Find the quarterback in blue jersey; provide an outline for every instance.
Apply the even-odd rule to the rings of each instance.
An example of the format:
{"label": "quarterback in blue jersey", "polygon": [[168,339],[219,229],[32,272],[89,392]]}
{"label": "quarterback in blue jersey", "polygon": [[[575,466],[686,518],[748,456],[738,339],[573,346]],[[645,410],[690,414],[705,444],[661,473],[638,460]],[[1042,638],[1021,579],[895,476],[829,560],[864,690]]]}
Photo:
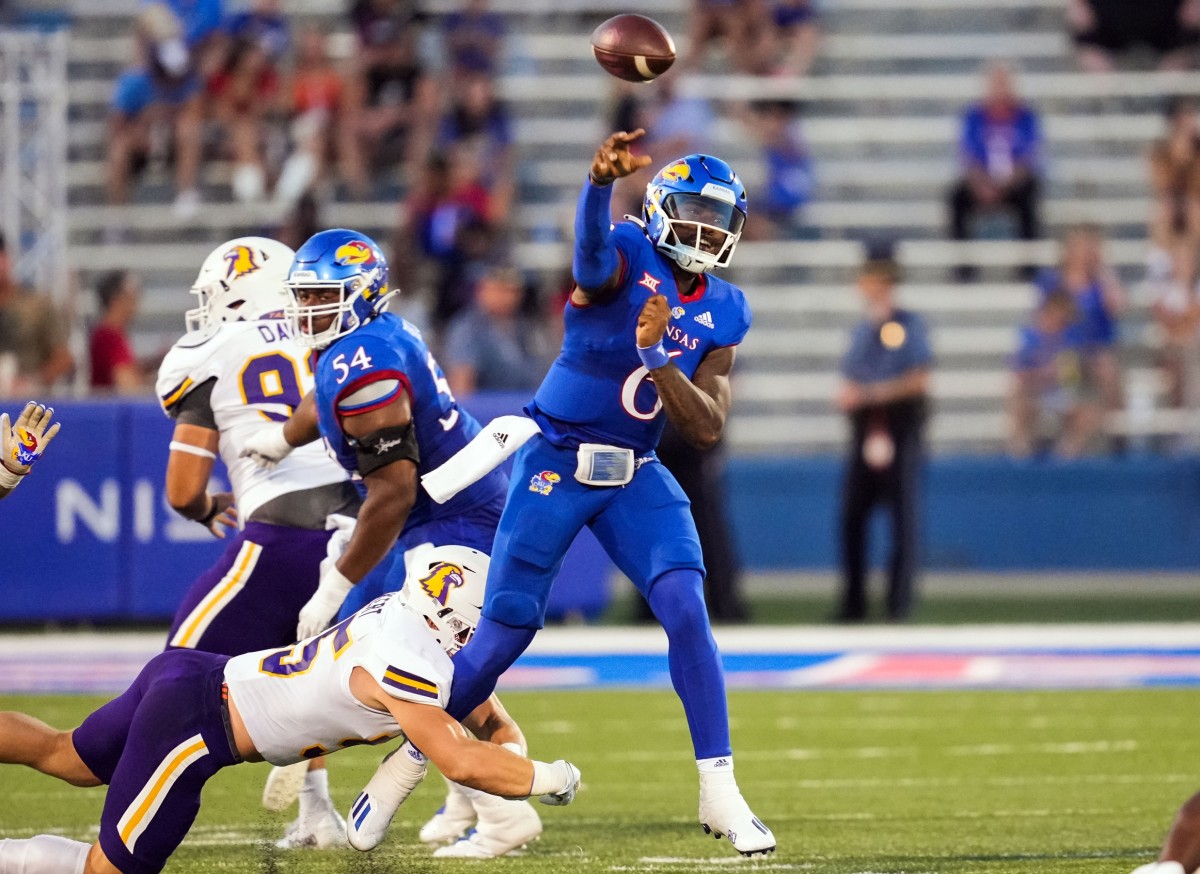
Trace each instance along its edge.
{"label": "quarterback in blue jersey", "polygon": [[653,454],[667,416],[686,439],[701,448],[713,445],[720,436],[731,401],[729,378],[736,350],[751,324],[742,290],[706,271],[728,265],[745,221],[747,205],[744,184],[724,161],[708,155],[690,155],[667,164],[648,186],[641,217],[612,226],[610,214],[612,183],[651,162],[629,151],[640,132],[612,134],[597,150],[578,202],[573,263],[575,286],[566,309],[563,348],[526,411],[539,430],[516,455],[508,499],[497,533],[482,620],[473,649],[456,668],[451,707],[454,713],[468,713],[491,693],[497,679],[525,649],[543,623],[549,591],[575,535],[587,524],[612,558],[646,598],[668,635],[671,681],[683,702],[700,773],[700,820],[706,831],[727,837],[742,854],[767,853],[775,848],[774,836],[749,809],[734,780],[723,671],[701,593],[705,565],[685,493]]}
{"label": "quarterback in blue jersey", "polygon": [[[302,639],[323,631],[339,612],[343,619],[380,595],[402,588],[407,563],[415,564],[426,549],[442,546],[465,546],[490,555],[507,488],[507,477],[494,470],[447,503],[437,504],[418,488],[418,476],[444,463],[481,430],[476,420],[458,405],[436,360],[415,327],[383,309],[390,292],[386,259],[375,242],[357,231],[335,228],[315,234],[296,252],[287,283],[295,300],[285,311],[292,321],[297,342],[316,348],[315,387],[284,425],[247,444],[252,453],[271,461],[320,436],[339,463],[359,480],[365,496],[357,522],[340,558],[323,562],[318,589],[300,613],[297,634]],[[442,856],[487,857],[510,852],[542,832],[540,819],[529,804],[486,798],[466,801],[452,793],[458,816],[440,819],[421,835],[429,843],[453,840],[475,823],[477,835]],[[489,841],[490,832],[507,836]]]}

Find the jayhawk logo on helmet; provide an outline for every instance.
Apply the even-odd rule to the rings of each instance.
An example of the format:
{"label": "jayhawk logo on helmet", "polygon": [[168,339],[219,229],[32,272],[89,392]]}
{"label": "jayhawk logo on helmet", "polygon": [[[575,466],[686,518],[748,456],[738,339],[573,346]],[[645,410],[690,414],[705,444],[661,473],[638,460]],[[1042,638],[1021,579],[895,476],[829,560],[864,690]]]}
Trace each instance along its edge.
{"label": "jayhawk logo on helmet", "polygon": [[225,278],[229,280],[236,279],[260,269],[254,250],[244,245],[238,245],[225,252],[224,259],[228,265]]}
{"label": "jayhawk logo on helmet", "polygon": [[446,562],[440,562],[432,568],[430,573],[419,581],[422,589],[432,598],[445,606],[451,590],[465,584],[463,569],[457,565]]}
{"label": "jayhawk logo on helmet", "polygon": [[690,179],[692,174],[691,167],[685,162],[681,161],[663,169],[660,174],[664,180],[681,181]]}
{"label": "jayhawk logo on helmet", "polygon": [[335,263],[341,266],[370,265],[374,260],[374,255],[371,247],[365,242],[356,240],[344,244],[338,247],[334,256]]}

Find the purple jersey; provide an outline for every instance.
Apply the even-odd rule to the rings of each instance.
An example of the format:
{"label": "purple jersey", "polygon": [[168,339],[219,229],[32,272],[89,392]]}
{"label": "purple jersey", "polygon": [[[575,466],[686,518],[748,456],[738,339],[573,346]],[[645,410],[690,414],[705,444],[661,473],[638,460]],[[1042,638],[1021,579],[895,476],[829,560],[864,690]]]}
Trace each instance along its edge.
{"label": "purple jersey", "polygon": [[661,400],[636,350],[636,321],[646,300],[655,293],[666,295],[672,314],[662,343],[673,361],[689,379],[710,350],[739,344],[750,327],[751,313],[742,291],[727,281],[702,273],[693,294],[681,295],[676,287],[670,261],[656,250],[638,223],[625,221],[614,226],[610,242],[619,250],[624,265],[619,289],[603,302],[587,305],[567,304],[563,347],[528,409],[547,438],[557,445],[573,448],[586,441],[627,447],[642,455],[655,449],[664,425]]}

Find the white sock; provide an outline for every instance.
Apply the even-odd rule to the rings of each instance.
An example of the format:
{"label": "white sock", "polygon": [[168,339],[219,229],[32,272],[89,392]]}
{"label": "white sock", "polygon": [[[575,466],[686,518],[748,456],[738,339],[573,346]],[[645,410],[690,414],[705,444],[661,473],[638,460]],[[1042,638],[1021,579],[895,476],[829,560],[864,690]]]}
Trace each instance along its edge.
{"label": "white sock", "polygon": [[324,812],[332,807],[332,801],[329,793],[328,774],[327,769],[322,768],[307,771],[305,782],[299,797],[299,815],[302,820],[308,816]]}
{"label": "white sock", "polygon": [[701,774],[718,773],[733,773],[734,764],[733,755],[696,760],[698,770]]}
{"label": "white sock", "polygon": [[0,840],[0,874],[82,874],[91,845],[52,835],[39,835],[32,838],[19,840],[11,839]]}

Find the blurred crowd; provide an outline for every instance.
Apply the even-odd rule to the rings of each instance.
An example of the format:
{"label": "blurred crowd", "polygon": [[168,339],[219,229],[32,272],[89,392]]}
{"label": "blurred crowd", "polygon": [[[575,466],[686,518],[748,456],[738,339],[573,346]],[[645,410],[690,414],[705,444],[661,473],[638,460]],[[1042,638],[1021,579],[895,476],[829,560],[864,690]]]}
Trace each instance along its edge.
{"label": "blurred crowd", "polygon": [[[555,352],[565,288],[543,289],[512,260],[514,213],[520,195],[513,114],[497,92],[501,76],[520,62],[507,34],[506,19],[483,0],[461,0],[451,11],[432,14],[419,0],[346,0],[339,27],[291,16],[283,0],[248,0],[226,9],[226,0],[144,0],[133,25],[136,54],[114,84],[108,121],[107,198],[114,205],[130,201],[147,166],[169,167],[175,182],[173,210],[185,222],[203,207],[205,171],[218,159],[226,167],[233,200],[274,206],[272,234],[294,247],[323,226],[329,202],[397,202],[389,253],[406,288],[428,290],[405,314],[430,331],[455,391],[535,388]],[[757,151],[759,173],[745,240],[792,240],[820,234],[805,219],[805,207],[818,197],[820,173],[803,134],[803,104],[793,100],[725,101],[686,86],[692,75],[722,71],[768,78],[822,76],[820,11],[816,0],[693,0],[684,50],[674,69],[649,87],[614,82],[607,106],[607,127],[648,130],[639,147],[655,157],[721,149],[731,130]],[[1146,406],[1144,386],[1127,391],[1122,370],[1122,324],[1131,296],[1106,257],[1101,229],[1082,223],[1062,235],[1060,263],[1050,269],[1021,268],[1015,277],[1030,289],[1033,307],[1014,329],[1008,404],[1012,454],[1121,452],[1137,412]],[[1200,300],[1197,296],[1200,236],[1200,124],[1193,102],[1174,99],[1166,109],[1166,135],[1148,146],[1147,179],[1155,207],[1146,231],[1151,244],[1144,279],[1130,285],[1144,291],[1154,322],[1164,405],[1179,411],[1183,425],[1161,448],[1194,450],[1200,431],[1186,423],[1200,418]],[[1018,70],[997,60],[983,68],[979,99],[962,108],[958,146],[960,172],[946,194],[946,237],[955,241],[1000,234],[1033,241],[1043,238],[1046,136],[1038,108],[1022,96]],[[0,240],[0,395],[43,391],[82,371],[96,391],[146,392],[152,381],[156,356],[135,356],[128,332],[137,312],[139,276],[127,271],[97,278],[86,343],[72,346],[48,299],[16,283]],[[1200,0],[1064,0],[1065,21],[1081,71],[1194,68],[1200,37]],[[648,171],[618,183],[613,213],[638,215]],[[951,275],[969,294],[979,269],[964,263]],[[104,231],[112,243],[127,239],[129,231],[115,224]]]}

